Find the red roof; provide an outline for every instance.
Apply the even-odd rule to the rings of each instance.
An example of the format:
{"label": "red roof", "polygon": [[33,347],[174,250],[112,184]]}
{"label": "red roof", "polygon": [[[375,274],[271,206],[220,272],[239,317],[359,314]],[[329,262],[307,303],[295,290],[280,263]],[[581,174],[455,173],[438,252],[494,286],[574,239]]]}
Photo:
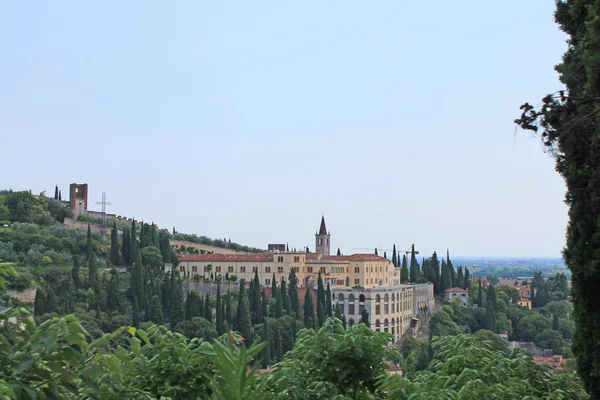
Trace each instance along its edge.
{"label": "red roof", "polygon": [[185,255],[178,260],[181,261],[204,261],[209,262],[211,261],[216,262],[221,261],[225,262],[229,261],[234,262],[266,262],[273,261],[273,253],[255,253],[253,254],[201,254],[199,255],[195,254],[191,254]]}
{"label": "red roof", "polygon": [[467,293],[468,291],[464,289],[462,289],[458,287],[456,287],[449,289],[445,290],[446,293]]}
{"label": "red roof", "polygon": [[547,365],[553,368],[554,369],[559,368],[563,361],[563,357],[560,355],[555,355],[551,357],[533,357],[534,362],[539,365]]}

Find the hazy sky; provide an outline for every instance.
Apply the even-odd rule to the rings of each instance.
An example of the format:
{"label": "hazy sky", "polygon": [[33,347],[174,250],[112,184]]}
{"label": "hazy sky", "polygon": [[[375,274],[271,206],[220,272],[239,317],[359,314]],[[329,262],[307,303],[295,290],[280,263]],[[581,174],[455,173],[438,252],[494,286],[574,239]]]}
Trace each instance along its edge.
{"label": "hazy sky", "polygon": [[91,200],[100,200],[102,190],[113,203],[108,211],[150,221],[185,232],[225,238],[266,249],[267,243],[287,243],[292,247],[314,246],[314,234],[324,211],[334,250],[339,246],[345,254],[378,247],[406,249],[414,242],[421,252],[445,251],[464,256],[560,256],[567,218],[563,182],[538,140],[523,132],[514,133],[520,105],[527,101],[537,104],[545,94],[561,88],[553,69],[565,49],[565,37],[553,22],[553,0],[474,1],[317,1],[285,2],[147,1],[55,2],[35,0],[0,3],[0,136],[3,149],[0,187],[52,192],[57,183],[65,196],[70,182],[89,183]]}

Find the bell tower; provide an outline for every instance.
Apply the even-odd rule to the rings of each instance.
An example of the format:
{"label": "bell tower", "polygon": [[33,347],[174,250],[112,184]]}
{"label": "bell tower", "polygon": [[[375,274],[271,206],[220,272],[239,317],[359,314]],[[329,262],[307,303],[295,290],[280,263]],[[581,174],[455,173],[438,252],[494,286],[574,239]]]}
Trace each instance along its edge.
{"label": "bell tower", "polygon": [[325,223],[324,216],[322,216],[320,228],[317,234],[315,234],[315,246],[316,252],[325,255],[330,255],[330,240],[331,234],[327,231]]}

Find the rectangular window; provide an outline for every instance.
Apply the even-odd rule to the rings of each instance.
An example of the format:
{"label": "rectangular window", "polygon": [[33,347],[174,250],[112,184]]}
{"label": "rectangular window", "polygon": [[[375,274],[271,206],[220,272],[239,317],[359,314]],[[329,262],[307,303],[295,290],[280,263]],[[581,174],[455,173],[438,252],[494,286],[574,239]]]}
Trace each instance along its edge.
{"label": "rectangular window", "polygon": [[185,267],[184,266],[180,266],[180,271],[183,271],[181,272],[185,271]]}
{"label": "rectangular window", "polygon": [[278,273],[283,273],[283,266],[278,266]]}
{"label": "rectangular window", "polygon": [[296,268],[295,272],[298,273],[299,273],[299,267],[296,267]]}
{"label": "rectangular window", "polygon": [[208,266],[204,266],[203,269],[204,272],[208,272]]}
{"label": "rectangular window", "polygon": [[354,282],[356,284],[354,285],[359,285],[360,283],[360,279],[356,278]]}
{"label": "rectangular window", "polygon": [[265,271],[266,273],[270,273],[271,272],[271,268],[272,267],[269,266],[265,267]]}
{"label": "rectangular window", "polygon": [[270,278],[266,278],[265,281],[265,285],[271,285],[271,280]]}
{"label": "rectangular window", "polygon": [[245,266],[241,266],[240,268],[240,272],[243,273],[247,272],[246,271],[246,267]]}
{"label": "rectangular window", "polygon": [[294,256],[293,260],[294,260],[295,263],[298,263],[300,258],[299,256]]}
{"label": "rectangular window", "polygon": [[252,268],[252,272],[254,273],[258,272],[258,268],[257,266],[253,266]]}
{"label": "rectangular window", "polygon": [[360,273],[360,267],[355,267],[355,273]]}
{"label": "rectangular window", "polygon": [[216,266],[216,271],[214,271],[220,273],[221,271],[221,266]]}
{"label": "rectangular window", "polygon": [[326,267],[321,267],[320,270],[321,273],[324,274],[326,273]]}
{"label": "rectangular window", "polygon": [[278,262],[283,262],[283,256],[278,256]]}
{"label": "rectangular window", "polygon": [[233,266],[229,266],[228,268],[228,272],[230,272],[230,273],[234,272],[234,268]]}

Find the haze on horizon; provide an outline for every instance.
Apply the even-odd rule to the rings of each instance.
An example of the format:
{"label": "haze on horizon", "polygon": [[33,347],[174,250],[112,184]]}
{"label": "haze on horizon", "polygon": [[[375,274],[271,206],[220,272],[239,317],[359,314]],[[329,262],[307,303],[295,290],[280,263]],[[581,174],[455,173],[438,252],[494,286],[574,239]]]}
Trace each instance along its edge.
{"label": "haze on horizon", "polygon": [[51,192],[57,183],[66,198],[70,182],[90,184],[90,202],[99,201],[103,190],[114,204],[107,210],[185,232],[230,239],[242,244],[265,248],[268,243],[289,243],[290,247],[314,246],[314,235],[323,212],[332,235],[332,247],[347,254],[395,244],[402,252],[414,242],[423,255],[438,251],[463,256],[559,257],[563,247],[567,217],[564,184],[538,139],[514,129],[521,104],[562,88],[552,68],[565,50],[564,36],[553,22],[554,3],[540,0],[491,3],[478,1],[411,3],[383,1],[376,4],[352,1],[286,3],[276,2],[105,2],[100,3],[32,1],[6,2],[0,5],[0,45],[4,54],[0,69],[0,132],[4,152],[0,188]]}

